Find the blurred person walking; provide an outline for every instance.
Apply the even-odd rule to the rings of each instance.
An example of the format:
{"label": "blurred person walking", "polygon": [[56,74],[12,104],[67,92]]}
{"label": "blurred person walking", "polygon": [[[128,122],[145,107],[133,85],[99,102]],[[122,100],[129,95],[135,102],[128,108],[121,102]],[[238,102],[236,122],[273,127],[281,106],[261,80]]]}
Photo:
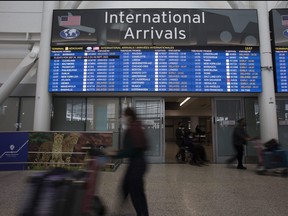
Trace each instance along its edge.
{"label": "blurred person walking", "polygon": [[138,216],[149,216],[147,200],[144,188],[144,176],[147,170],[147,162],[145,156],[145,152],[149,147],[147,138],[144,130],[143,130],[141,122],[137,119],[136,113],[133,109],[128,107],[124,112],[124,118],[127,125],[124,136],[123,143],[123,149],[119,150],[118,152],[110,153],[110,155],[119,158],[129,158],[129,163],[126,172],[122,181],[121,191],[123,204],[127,199],[129,194],[134,207]]}
{"label": "blurred person walking", "polygon": [[243,169],[243,170],[247,169],[247,168],[243,166],[243,160],[244,150],[244,146],[247,145],[247,141],[253,140],[252,139],[248,134],[246,130],[246,122],[244,118],[242,118],[237,121],[238,123],[238,125],[234,128],[233,132],[232,137],[233,146],[236,152],[237,153],[225,162],[229,165],[231,164],[237,159],[238,162],[237,169]]}

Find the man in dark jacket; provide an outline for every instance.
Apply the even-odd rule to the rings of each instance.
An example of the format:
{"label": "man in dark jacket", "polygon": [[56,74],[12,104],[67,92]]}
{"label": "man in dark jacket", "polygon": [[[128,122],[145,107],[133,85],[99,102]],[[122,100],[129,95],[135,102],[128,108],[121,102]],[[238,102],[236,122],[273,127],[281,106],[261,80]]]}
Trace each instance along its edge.
{"label": "man in dark jacket", "polygon": [[243,166],[243,160],[244,150],[244,146],[247,145],[247,141],[252,140],[252,138],[247,134],[246,127],[246,122],[244,118],[242,118],[238,120],[238,124],[234,129],[232,136],[232,140],[234,148],[236,152],[236,155],[235,155],[226,161],[227,164],[232,164],[237,158],[238,164],[237,169],[243,169],[243,170],[247,169],[247,168]]}

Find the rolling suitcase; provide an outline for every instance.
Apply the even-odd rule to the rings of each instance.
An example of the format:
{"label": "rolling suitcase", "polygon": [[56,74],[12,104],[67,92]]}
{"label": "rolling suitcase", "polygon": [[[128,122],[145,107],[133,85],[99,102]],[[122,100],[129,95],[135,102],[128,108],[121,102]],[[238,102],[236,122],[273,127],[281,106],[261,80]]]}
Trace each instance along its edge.
{"label": "rolling suitcase", "polygon": [[74,216],[100,216],[105,214],[105,207],[98,196],[95,195],[95,188],[97,181],[97,175],[99,170],[98,155],[90,155],[87,165],[87,170],[81,171],[72,171],[62,168],[56,168],[43,172],[32,175],[29,179],[27,187],[26,196],[19,216],[67,216],[65,215]]}
{"label": "rolling suitcase", "polygon": [[84,171],[75,171],[67,180],[66,178],[66,182],[61,191],[61,195],[55,208],[55,216],[62,216],[66,215],[73,216],[75,215],[80,216],[82,215],[81,211],[82,201],[84,196],[86,183],[87,175],[88,174]]}
{"label": "rolling suitcase", "polygon": [[[49,170],[45,172],[37,173],[33,174],[28,178],[26,190],[24,194],[25,196],[23,200],[19,215],[22,216],[34,216],[42,215],[39,205],[43,208],[47,208],[53,204],[50,201],[50,196],[54,196],[52,191],[57,193],[57,188],[63,183],[63,179],[65,175],[66,175],[68,171],[64,169],[58,168],[54,168],[56,169]],[[48,197],[48,200],[46,202],[45,197]]]}

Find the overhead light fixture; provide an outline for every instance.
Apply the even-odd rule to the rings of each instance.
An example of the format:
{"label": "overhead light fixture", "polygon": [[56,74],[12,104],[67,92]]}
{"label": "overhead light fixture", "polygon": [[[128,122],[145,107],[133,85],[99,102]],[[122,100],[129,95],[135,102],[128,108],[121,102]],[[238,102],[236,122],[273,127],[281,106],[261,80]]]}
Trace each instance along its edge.
{"label": "overhead light fixture", "polygon": [[180,103],[180,107],[181,106],[187,102],[190,98],[191,97],[187,97],[184,101]]}

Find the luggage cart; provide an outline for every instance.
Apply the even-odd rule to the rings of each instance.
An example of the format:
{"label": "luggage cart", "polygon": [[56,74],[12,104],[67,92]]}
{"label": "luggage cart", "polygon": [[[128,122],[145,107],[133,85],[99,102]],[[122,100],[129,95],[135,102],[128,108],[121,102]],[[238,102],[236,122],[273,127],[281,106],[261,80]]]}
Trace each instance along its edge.
{"label": "luggage cart", "polygon": [[82,149],[88,153],[85,165],[85,169],[73,171],[58,167],[42,172],[35,173],[29,177],[22,205],[20,208],[19,216],[39,216],[43,215],[48,216],[67,216],[65,215],[74,216],[103,216],[105,213],[105,207],[96,193],[97,179],[101,166],[106,163],[105,156],[100,149],[93,147],[93,145],[87,145]]}
{"label": "luggage cart", "polygon": [[259,175],[273,175],[285,177],[288,177],[288,151],[286,150],[282,150],[280,149],[271,151],[267,151],[265,147],[265,143],[263,143],[258,139],[253,141],[256,149],[257,150],[258,160],[258,164],[256,169],[256,173]]}

